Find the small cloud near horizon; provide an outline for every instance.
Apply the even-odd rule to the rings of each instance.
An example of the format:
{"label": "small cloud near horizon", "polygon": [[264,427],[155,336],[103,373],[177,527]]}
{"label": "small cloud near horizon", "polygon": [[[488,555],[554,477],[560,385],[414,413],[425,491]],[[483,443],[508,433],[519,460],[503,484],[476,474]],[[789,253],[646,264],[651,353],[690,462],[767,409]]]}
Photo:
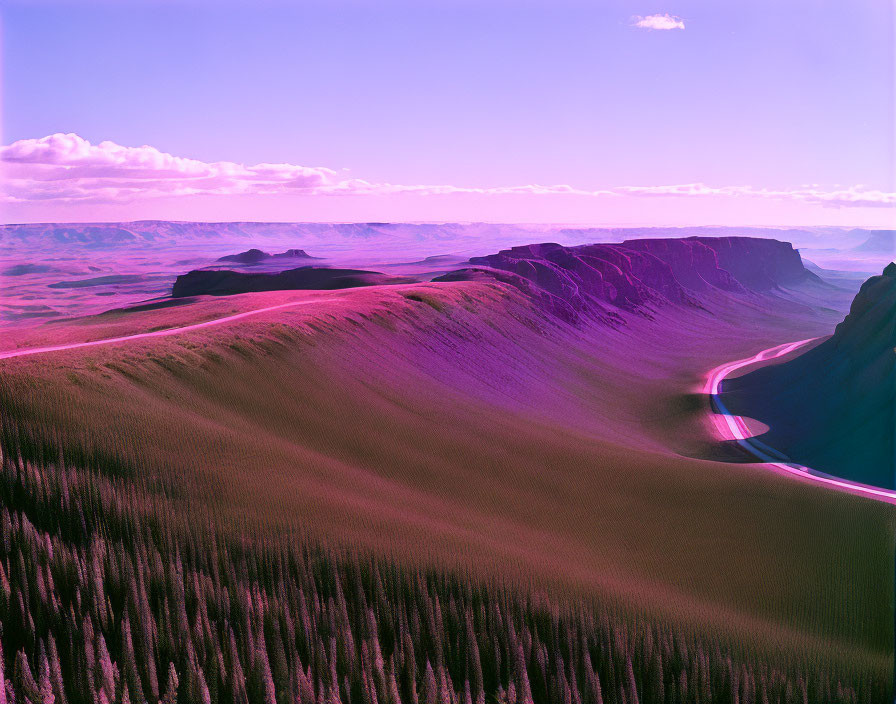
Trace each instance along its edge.
{"label": "small cloud near horizon", "polygon": [[633,26],[640,28],[652,30],[666,30],[685,29],[685,25],[682,18],[665,13],[666,14],[657,14],[646,16],[635,16]]}

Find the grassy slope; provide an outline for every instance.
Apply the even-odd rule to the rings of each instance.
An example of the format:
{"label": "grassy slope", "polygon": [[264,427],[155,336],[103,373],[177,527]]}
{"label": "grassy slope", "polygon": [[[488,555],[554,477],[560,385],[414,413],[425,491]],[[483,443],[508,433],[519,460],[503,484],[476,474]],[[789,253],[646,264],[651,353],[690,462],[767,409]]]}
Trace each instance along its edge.
{"label": "grassy slope", "polygon": [[[763,306],[719,300],[710,313],[665,310],[659,317],[675,315],[675,325],[634,320],[628,329],[571,331],[546,319],[502,287],[468,283],[360,290],[336,295],[305,294],[313,304],[190,334],[3,362],[2,396],[6,417],[45,437],[48,453],[82,451],[144,477],[160,473],[183,490],[185,505],[205,504],[236,521],[269,531],[295,526],[319,539],[390,553],[403,561],[447,565],[622,602],[789,657],[855,662],[886,678],[892,645],[892,508],[765,473],[753,467],[686,458],[666,448],[699,455],[711,445],[690,393],[701,371],[771,343],[822,332],[826,326],[795,308],[774,319]],[[152,311],[57,329],[55,338],[88,338],[213,316],[225,307],[260,307],[285,300],[285,294],[253,294],[164,311]]]}

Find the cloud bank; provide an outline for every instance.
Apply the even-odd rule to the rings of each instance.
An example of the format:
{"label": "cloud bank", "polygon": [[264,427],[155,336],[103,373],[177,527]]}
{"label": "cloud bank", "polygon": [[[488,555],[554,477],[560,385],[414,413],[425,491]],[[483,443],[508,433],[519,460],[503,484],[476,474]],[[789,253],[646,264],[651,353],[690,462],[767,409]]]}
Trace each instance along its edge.
{"label": "cloud bank", "polygon": [[679,17],[666,14],[656,14],[647,16],[635,16],[633,24],[635,27],[653,30],[666,30],[685,29],[684,21]]}
{"label": "cloud bank", "polygon": [[151,146],[125,147],[110,141],[93,144],[75,134],[60,133],[37,139],[24,139],[0,148],[3,176],[0,186],[0,202],[119,204],[171,197],[260,195],[281,196],[315,196],[416,194],[422,196],[441,196],[453,194],[608,197],[651,197],[696,198],[718,196],[790,200],[836,207],[890,207],[896,204],[896,193],[870,189],[861,186],[843,187],[827,190],[817,186],[788,189],[768,189],[749,186],[711,186],[701,183],[676,185],[624,186],[595,190],[584,189],[565,184],[549,185],[534,184],[483,188],[446,185],[406,185],[365,181],[328,168],[264,163],[249,166],[228,161],[206,162],[167,154]]}

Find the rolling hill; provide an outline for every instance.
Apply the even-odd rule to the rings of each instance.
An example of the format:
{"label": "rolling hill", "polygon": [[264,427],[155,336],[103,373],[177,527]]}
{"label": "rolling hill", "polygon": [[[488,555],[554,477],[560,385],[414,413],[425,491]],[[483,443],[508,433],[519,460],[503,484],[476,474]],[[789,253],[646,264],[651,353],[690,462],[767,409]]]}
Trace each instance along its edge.
{"label": "rolling hill", "polygon": [[[294,306],[184,333],[3,360],[0,381],[3,463],[0,575],[19,585],[27,554],[54,582],[27,580],[27,599],[0,589],[4,653],[17,688],[37,687],[53,661],[98,692],[138,686],[151,701],[173,688],[212,700],[278,700],[267,682],[285,682],[303,701],[397,699],[426,701],[497,700],[566,700],[629,702],[706,700],[877,701],[891,694],[893,513],[891,507],[805,485],[755,468],[709,435],[705,403],[694,391],[706,369],[772,343],[826,332],[837,314],[807,302],[814,282],[783,280],[770,288],[722,269],[713,242],[688,245],[702,265],[687,278],[684,260],[627,247],[534,245],[495,254],[441,281],[335,291],[280,291],[213,297],[48,325],[5,340],[26,347],[94,340],[193,323],[288,302]],[[97,641],[89,657],[51,643]],[[784,284],[810,292],[793,297]]]}

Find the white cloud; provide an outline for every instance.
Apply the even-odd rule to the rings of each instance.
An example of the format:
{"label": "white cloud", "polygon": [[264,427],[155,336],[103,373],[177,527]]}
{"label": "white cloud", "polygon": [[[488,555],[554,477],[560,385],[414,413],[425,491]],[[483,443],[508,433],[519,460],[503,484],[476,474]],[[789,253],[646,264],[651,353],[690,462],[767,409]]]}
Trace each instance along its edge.
{"label": "white cloud", "polygon": [[679,17],[667,14],[656,14],[647,16],[635,16],[633,26],[646,29],[655,30],[664,30],[685,29],[685,25],[683,19]]}
{"label": "white cloud", "polygon": [[742,197],[798,201],[836,207],[896,207],[896,193],[877,190],[860,185],[828,189],[815,185],[784,189],[768,189],[749,186],[711,186],[701,183],[671,185],[623,186],[595,190],[579,188],[567,184],[482,187],[438,185],[374,183],[361,179],[344,177],[337,171],[324,167],[308,167],[285,163],[246,165],[230,162],[208,162],[173,156],[150,146],[126,147],[107,141],[94,145],[75,134],[57,134],[38,139],[25,139],[0,148],[3,176],[0,186],[0,202],[123,203],[168,197],[258,195],[282,196],[295,195],[315,196],[416,194],[422,196],[442,196],[454,194],[607,197]]}
{"label": "white cloud", "polygon": [[0,191],[7,202],[39,200],[123,202],[156,197],[198,195],[296,194],[313,195],[355,195],[413,193],[424,195],[441,195],[457,193],[493,194],[557,194],[574,193],[591,195],[610,194],[610,191],[583,191],[568,185],[531,185],[482,188],[447,185],[407,185],[369,182],[362,179],[346,178],[330,168],[266,163],[249,166],[232,162],[206,162],[170,155],[150,146],[125,147],[107,140],[95,145],[75,134],[55,134],[38,139],[25,139],[0,148],[0,159],[3,163],[3,180]]}
{"label": "white cloud", "polygon": [[730,186],[714,187],[701,183],[661,186],[626,186],[613,189],[615,193],[639,196],[667,196],[690,197],[713,196],[746,197],[799,201],[835,207],[896,207],[896,193],[867,188],[863,186],[837,187],[831,190],[826,190],[818,186],[783,189],[771,189],[748,186]]}

